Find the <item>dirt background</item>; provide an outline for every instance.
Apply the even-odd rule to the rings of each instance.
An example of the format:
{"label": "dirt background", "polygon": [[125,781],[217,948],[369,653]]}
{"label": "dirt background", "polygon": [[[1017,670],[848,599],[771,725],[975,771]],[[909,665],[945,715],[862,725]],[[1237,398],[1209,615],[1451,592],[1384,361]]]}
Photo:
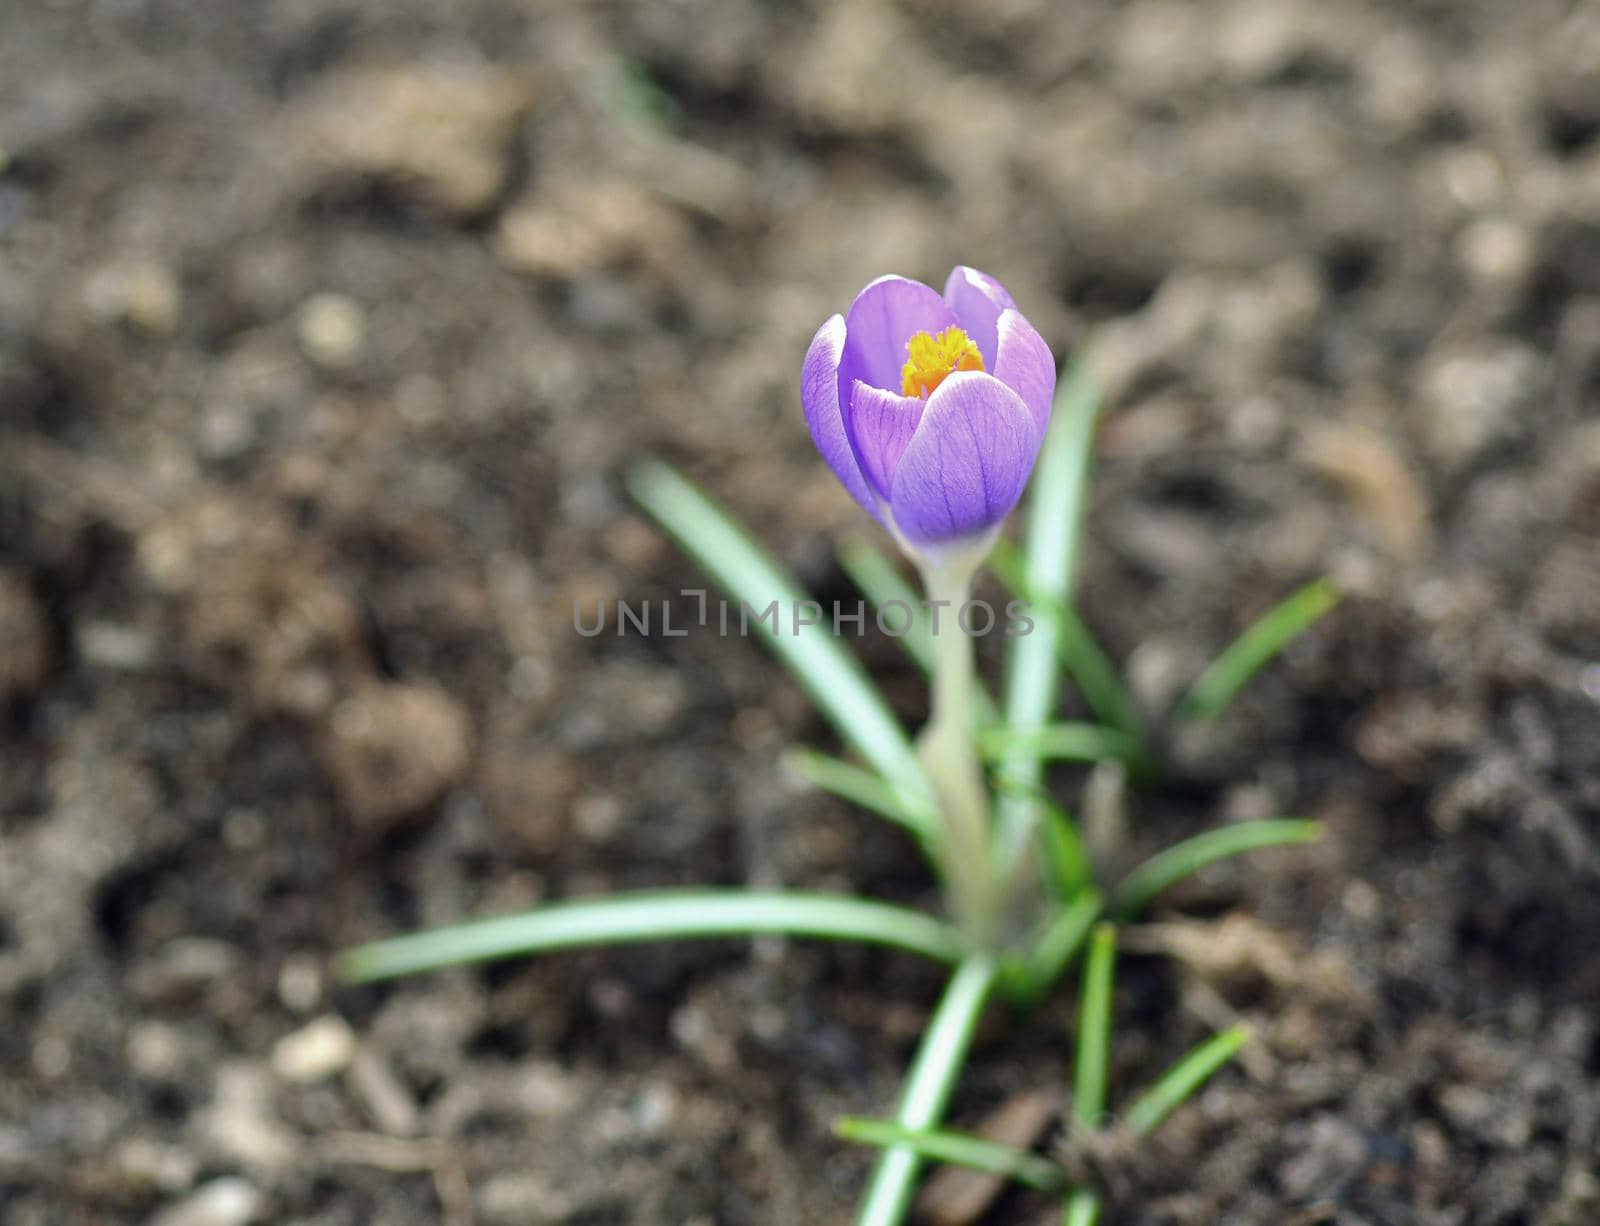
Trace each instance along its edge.
{"label": "dirt background", "polygon": [[[1156,712],[1244,622],[1311,575],[1332,572],[1351,595],[1204,738],[1179,738],[1166,787],[1131,803],[1129,856],[1224,820],[1294,811],[1327,820],[1324,844],[1211,870],[1142,932],[1118,989],[1113,1100],[1123,1102],[1181,1049],[1236,1014],[1258,1026],[1260,1044],[1171,1122],[1145,1157],[1100,1156],[1116,1223],[1593,1223],[1600,1211],[1600,5],[1552,0],[882,3],[9,0],[0,57],[0,1221],[31,1223],[787,1223],[844,1221],[869,1157],[829,1138],[838,1112],[887,1110],[939,976],[906,956],[765,941],[594,953],[349,991],[327,983],[325,956],[355,940],[560,897],[649,884],[742,882],[857,891],[932,906],[931,886],[902,838],[779,775],[782,747],[830,740],[799,692],[753,642],[574,635],[572,602],[666,597],[698,580],[620,491],[626,460],[656,450],[684,464],[825,598],[850,596],[830,543],[864,522],[811,451],[797,405],[797,363],[815,326],[880,270],[937,281],[958,261],[999,274],[1059,353],[1090,344],[1108,391],[1081,606]],[[1064,1097],[1071,992],[1026,1018],[990,1017],[953,1114],[971,1126],[1024,1090]],[[862,647],[908,722],[921,719],[922,687],[890,643]],[[986,1222],[1051,1222],[1047,1204],[1011,1194]],[[1082,773],[1061,771],[1061,799],[1078,803]]]}

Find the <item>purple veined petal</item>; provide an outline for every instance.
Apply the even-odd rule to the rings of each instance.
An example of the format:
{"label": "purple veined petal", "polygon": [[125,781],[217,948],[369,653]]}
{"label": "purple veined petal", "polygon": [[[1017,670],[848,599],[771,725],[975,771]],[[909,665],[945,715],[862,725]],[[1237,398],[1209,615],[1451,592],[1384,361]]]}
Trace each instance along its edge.
{"label": "purple veined petal", "polygon": [[849,493],[875,517],[882,518],[881,510],[858,466],[848,438],[841,409],[838,385],[840,361],[845,342],[846,326],[842,316],[835,314],[822,325],[814,336],[803,363],[801,382],[802,405],[809,430],[819,452]]}
{"label": "purple veined petal", "polygon": [[985,371],[994,372],[997,354],[997,324],[1000,314],[1007,309],[1015,309],[1015,303],[1008,291],[994,278],[967,266],[956,266],[947,279],[943,297],[963,329],[977,346],[983,358]]}
{"label": "purple veined petal", "polygon": [[907,358],[907,340],[919,330],[936,334],[959,323],[955,315],[937,292],[922,283],[890,274],[871,282],[853,301],[846,318],[846,338],[840,366],[839,388],[847,394],[857,379],[876,388],[897,392],[902,388],[902,371]]}
{"label": "purple veined petal", "polygon": [[997,359],[990,369],[994,376],[1018,394],[1027,406],[1042,434],[1048,425],[1057,377],[1054,356],[1039,334],[1016,309],[1007,309],[1000,314],[998,321]]}
{"label": "purple veined petal", "polygon": [[922,418],[894,473],[890,503],[893,522],[903,537],[914,545],[934,545],[974,537],[1002,521],[1022,496],[1043,437],[1021,396],[991,375],[980,372],[958,372],[946,378],[929,399]]}
{"label": "purple veined petal", "polygon": [[858,464],[870,487],[885,501],[889,498],[894,473],[926,409],[926,402],[919,397],[904,397],[857,380],[853,385],[850,406],[845,418],[846,430]]}

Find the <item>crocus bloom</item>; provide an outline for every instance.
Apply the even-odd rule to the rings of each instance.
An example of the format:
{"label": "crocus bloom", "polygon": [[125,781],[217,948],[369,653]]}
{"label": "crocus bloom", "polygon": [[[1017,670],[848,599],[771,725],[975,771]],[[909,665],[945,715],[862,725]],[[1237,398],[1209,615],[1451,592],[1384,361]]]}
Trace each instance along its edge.
{"label": "crocus bloom", "polygon": [[1039,451],[1053,399],[1056,369],[1049,349],[999,281],[963,265],[952,270],[942,296],[927,285],[898,276],[881,276],[860,292],[845,316],[834,315],[815,333],[802,370],[802,398],[807,423],[819,451],[849,492],[907,546],[925,555],[970,545],[981,547],[1019,500]]}

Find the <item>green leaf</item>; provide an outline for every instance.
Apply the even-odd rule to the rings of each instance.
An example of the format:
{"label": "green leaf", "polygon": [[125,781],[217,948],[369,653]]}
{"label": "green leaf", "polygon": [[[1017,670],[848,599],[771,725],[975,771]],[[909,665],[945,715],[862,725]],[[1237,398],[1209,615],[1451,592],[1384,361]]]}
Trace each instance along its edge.
{"label": "green leaf", "polygon": [[1320,822],[1300,819],[1273,819],[1237,823],[1197,835],[1154,855],[1126,876],[1115,891],[1112,909],[1117,918],[1127,921],[1137,918],[1162,891],[1204,866],[1225,857],[1269,847],[1300,844],[1316,840],[1321,834]]}
{"label": "green leaf", "polygon": [[1058,898],[1065,901],[1078,898],[1093,879],[1093,868],[1075,822],[1067,812],[1045,797],[1040,803],[1045,816],[1041,832],[1049,883]]}
{"label": "green leaf", "polygon": [[1100,1202],[1097,1194],[1087,1189],[1078,1189],[1068,1201],[1063,1216],[1063,1226],[1095,1226],[1099,1216]]}
{"label": "green leaf", "polygon": [[553,903],[518,914],[466,923],[374,942],[342,953],[337,963],[341,978],[365,982],[485,960],[610,944],[773,934],[883,944],[953,964],[963,956],[963,938],[950,926],[921,912],[874,901],[819,894],[710,889],[656,891]]}
{"label": "green leaf", "polygon": [[[1097,1129],[1105,1112],[1110,1044],[1112,991],[1116,952],[1116,928],[1108,923],[1100,923],[1094,928],[1084,970],[1075,1058],[1072,1112],[1074,1122],[1083,1129]],[[1069,1226],[1094,1226],[1099,1214],[1100,1200],[1094,1191],[1080,1188],[1068,1199],[1062,1219]]]}
{"label": "green leaf", "polygon": [[[865,540],[853,539],[843,544],[836,553],[841,567],[871,606],[881,611],[891,604],[900,603],[910,610],[905,632],[897,636],[902,647],[925,673],[931,673],[934,663],[934,645],[931,634],[929,614],[917,592],[888,557]],[[901,622],[897,612],[890,622],[897,630]]]}
{"label": "green leaf", "polygon": [[[984,954],[971,954],[953,976],[924,1035],[906,1081],[895,1122],[901,1127],[918,1133],[936,1126],[942,1117],[971,1044],[973,1035],[997,974],[996,963]],[[922,1160],[915,1148],[899,1143],[883,1151],[858,1210],[857,1226],[900,1226],[908,1212]]]}
{"label": "green leaf", "polygon": [[1190,722],[1202,723],[1216,718],[1255,674],[1297,636],[1330,611],[1338,602],[1339,594],[1328,579],[1319,579],[1299,589],[1251,625],[1204,671],[1177,708],[1177,718]]}
{"label": "green leaf", "polygon": [[1072,607],[1031,590],[1021,554],[1007,541],[999,541],[988,559],[988,566],[1011,594],[1026,601],[1036,621],[1042,618],[1054,623],[1058,657],[1097,718],[1105,724],[1118,729],[1143,746],[1143,721],[1132,697],[1113,662]]}
{"label": "green leaf", "polygon": [[[1058,391],[1052,417],[1031,482],[1025,562],[1025,587],[1032,596],[1064,608],[1070,601],[1099,397],[1086,363],[1080,360],[1070,364]],[[1060,618],[1040,617],[1030,633],[1012,638],[1006,677],[1003,722],[1015,731],[1028,732],[1047,724],[1059,700],[1058,652],[1060,643]],[[996,843],[998,871],[1007,878],[1013,874],[1039,821],[1040,808],[1029,793],[1038,789],[1043,781],[1043,762],[1030,753],[1015,750],[1000,764],[1001,775],[1013,786],[1001,795],[997,813]]]}
{"label": "green leaf", "polygon": [[1066,1173],[1054,1163],[1036,1154],[959,1131],[937,1129],[913,1130],[889,1121],[853,1116],[843,1118],[835,1124],[835,1133],[845,1140],[881,1147],[904,1145],[926,1159],[965,1167],[1008,1179],[1046,1194],[1060,1192],[1066,1184]]}
{"label": "green leaf", "polygon": [[1005,986],[1008,998],[1026,1005],[1039,999],[1054,986],[1084,943],[1101,910],[1102,898],[1094,888],[1084,888],[1070,903],[1059,910],[1019,964],[1008,967]]}
{"label": "green leaf", "polygon": [[1093,763],[1105,760],[1119,760],[1132,769],[1144,765],[1143,751],[1137,741],[1119,729],[1086,722],[1064,722],[1046,724],[1034,729],[1017,729],[1005,725],[984,729],[978,736],[979,751],[986,759],[1002,761],[1015,754],[1030,754],[1046,761],[1058,760]]}
{"label": "green leaf", "polygon": [[[1075,822],[1069,813],[1053,801],[1043,787],[1027,790],[1043,819],[1039,826],[1046,880],[1056,898],[1065,903],[1071,903],[1094,878],[1093,867]],[[999,796],[1023,791],[1015,781],[1002,775],[994,782]],[[1020,869],[1026,862],[1020,862],[1015,867]]]}
{"label": "green leaf", "polygon": [[[874,546],[862,540],[853,540],[841,547],[837,556],[842,568],[874,608],[882,612],[889,605],[898,603],[912,611],[906,632],[896,636],[904,649],[925,674],[931,674],[935,660],[935,647],[931,627],[931,616],[925,602],[890,559]],[[991,724],[998,718],[993,699],[979,682],[974,691],[975,716],[980,727]],[[897,612],[886,623],[898,629],[901,621]],[[955,617],[955,610],[943,612],[945,617]]]}
{"label": "green leaf", "polygon": [[1108,923],[1100,923],[1093,931],[1084,970],[1074,1071],[1073,1118],[1081,1127],[1097,1128],[1105,1111],[1111,1022],[1111,999],[1116,950],[1116,928]]}
{"label": "green leaf", "polygon": [[1125,1125],[1135,1134],[1142,1136],[1152,1132],[1175,1109],[1195,1093],[1203,1084],[1240,1051],[1250,1037],[1249,1026],[1238,1025],[1213,1036],[1193,1049],[1164,1074],[1152,1088],[1137,1099],[1128,1112]]}
{"label": "green leaf", "polygon": [[844,739],[877,771],[900,798],[901,808],[913,815],[929,846],[937,843],[937,822],[932,792],[908,737],[856,659],[843,650],[835,636],[821,625],[797,625],[791,611],[810,597],[711,500],[677,472],[657,459],[638,462],[628,473],[628,486],[637,500],[727,592],[759,614],[775,601],[780,611],[778,633],[762,618],[755,621],[775,653],[807,690]]}
{"label": "green leaf", "polygon": [[783,755],[783,766],[810,784],[908,828],[919,839],[926,833],[917,817],[903,807],[897,794],[875,774],[834,757],[806,748],[792,748]]}

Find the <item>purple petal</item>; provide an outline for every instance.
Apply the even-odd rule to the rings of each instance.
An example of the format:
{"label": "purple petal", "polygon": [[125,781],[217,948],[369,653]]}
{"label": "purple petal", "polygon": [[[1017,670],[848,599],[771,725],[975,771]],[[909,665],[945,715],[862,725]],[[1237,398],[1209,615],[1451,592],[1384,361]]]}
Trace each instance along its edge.
{"label": "purple petal", "polygon": [[1042,434],[1048,425],[1056,381],[1055,361],[1048,347],[1038,333],[1016,309],[1008,309],[999,315],[997,357],[991,369],[994,376],[1018,394],[1027,406]]}
{"label": "purple petal", "polygon": [[1043,438],[1030,412],[1018,394],[991,375],[980,372],[958,372],[946,378],[930,398],[921,421],[893,476],[891,511],[896,528],[913,544],[930,545],[976,536],[1003,520],[1022,495]]}
{"label": "purple petal", "polygon": [[845,342],[846,326],[843,318],[836,314],[821,326],[812,341],[802,367],[801,393],[805,418],[818,451],[850,494],[870,512],[881,519],[880,509],[858,466],[848,439],[840,406],[838,387],[839,366]]}
{"label": "purple petal", "polygon": [[975,269],[958,265],[950,274],[945,285],[944,299],[957,318],[961,327],[976,344],[984,360],[984,368],[991,373],[995,371],[997,347],[997,322],[1002,311],[1016,308],[1012,297],[997,280]]}
{"label": "purple petal", "polygon": [[861,291],[848,311],[845,347],[840,365],[840,388],[847,393],[857,379],[879,389],[898,392],[902,387],[902,370],[907,358],[907,340],[919,330],[936,334],[959,323],[955,315],[936,291],[919,282],[892,275],[878,278]]}
{"label": "purple petal", "polygon": [[919,397],[903,397],[857,380],[853,386],[850,411],[845,415],[846,430],[860,468],[870,486],[883,499],[889,498],[894,473],[925,411],[926,403]]}

